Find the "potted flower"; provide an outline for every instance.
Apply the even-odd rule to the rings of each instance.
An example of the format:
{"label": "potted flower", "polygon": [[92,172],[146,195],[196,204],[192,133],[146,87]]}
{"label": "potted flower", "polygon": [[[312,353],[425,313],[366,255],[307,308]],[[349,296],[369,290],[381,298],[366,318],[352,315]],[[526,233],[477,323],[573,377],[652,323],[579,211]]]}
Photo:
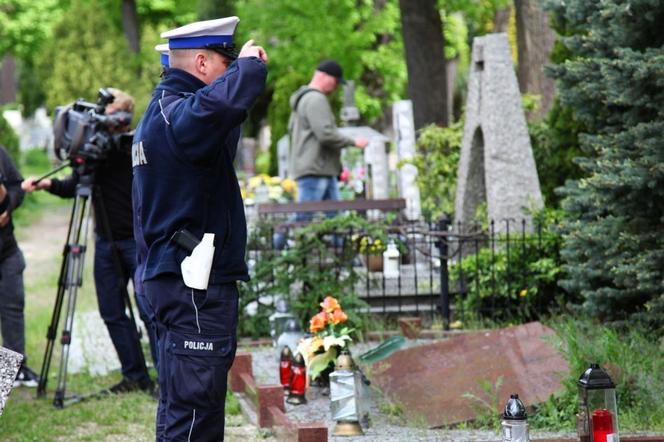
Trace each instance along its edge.
{"label": "potted flower", "polygon": [[383,253],[386,249],[385,244],[379,239],[375,239],[364,235],[360,240],[359,245],[359,252],[365,261],[368,271],[373,272],[379,272],[383,271]]}
{"label": "potted flower", "polygon": [[346,325],[347,317],[337,300],[331,296],[327,296],[320,305],[322,310],[310,319],[310,331],[314,335],[300,341],[297,351],[303,355],[311,379],[322,377],[323,382],[329,382],[329,374],[334,368],[334,364],[342,349],[346,347],[346,343],[352,340],[350,334],[354,331]]}

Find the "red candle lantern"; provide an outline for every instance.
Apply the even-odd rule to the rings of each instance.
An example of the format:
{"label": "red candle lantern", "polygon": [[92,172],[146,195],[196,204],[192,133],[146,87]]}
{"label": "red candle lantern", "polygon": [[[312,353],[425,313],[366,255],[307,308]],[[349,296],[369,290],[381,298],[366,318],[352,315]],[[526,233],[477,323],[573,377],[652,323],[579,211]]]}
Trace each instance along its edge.
{"label": "red candle lantern", "polygon": [[303,356],[299,352],[295,357],[291,365],[290,392],[286,401],[291,404],[297,405],[306,403],[305,392],[307,375]]}
{"label": "red candle lantern", "polygon": [[292,352],[288,346],[285,346],[281,352],[280,361],[279,374],[280,378],[280,382],[286,392],[290,389],[292,356]]}
{"label": "red candle lantern", "polygon": [[592,364],[581,376],[578,383],[579,391],[579,411],[577,415],[577,431],[582,442],[615,442],[619,440],[617,403],[615,393],[615,385],[607,373],[596,364]]}

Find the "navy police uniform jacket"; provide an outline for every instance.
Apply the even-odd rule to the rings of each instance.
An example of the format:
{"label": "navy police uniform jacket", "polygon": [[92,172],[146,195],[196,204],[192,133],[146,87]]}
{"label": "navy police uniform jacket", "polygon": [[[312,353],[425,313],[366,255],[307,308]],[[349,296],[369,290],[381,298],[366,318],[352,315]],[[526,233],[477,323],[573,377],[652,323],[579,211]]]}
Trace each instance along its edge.
{"label": "navy police uniform jacket", "polygon": [[183,70],[173,68],[168,71],[165,78],[156,88],[146,111],[136,131],[132,147],[134,227],[138,259],[137,280],[141,283],[166,273],[181,274],[180,263],[189,253],[169,239],[177,230],[186,229],[201,240],[204,233],[214,233],[215,252],[209,284],[220,284],[249,279],[245,258],[247,231],[242,199],[233,163],[240,134],[240,125],[246,117],[249,108],[263,90],[267,73],[265,64],[254,56],[236,59],[227,69],[225,73],[209,85]]}

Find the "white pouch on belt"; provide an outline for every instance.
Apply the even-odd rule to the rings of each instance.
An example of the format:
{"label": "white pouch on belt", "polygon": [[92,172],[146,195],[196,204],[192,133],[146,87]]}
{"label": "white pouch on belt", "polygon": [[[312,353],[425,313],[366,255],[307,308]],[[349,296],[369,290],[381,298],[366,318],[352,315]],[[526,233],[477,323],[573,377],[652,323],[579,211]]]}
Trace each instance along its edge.
{"label": "white pouch on belt", "polygon": [[211,233],[205,233],[201,241],[193,250],[190,255],[185,258],[181,264],[181,269],[183,280],[186,286],[194,289],[203,290],[207,290],[214,254],[214,240],[215,234]]}

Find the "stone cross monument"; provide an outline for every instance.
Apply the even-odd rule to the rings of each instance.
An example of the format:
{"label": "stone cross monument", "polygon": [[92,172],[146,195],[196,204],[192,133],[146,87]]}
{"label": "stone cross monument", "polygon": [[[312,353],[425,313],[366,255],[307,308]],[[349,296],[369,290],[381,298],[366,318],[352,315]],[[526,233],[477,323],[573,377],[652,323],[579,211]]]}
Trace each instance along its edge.
{"label": "stone cross monument", "polygon": [[[489,219],[495,220],[496,231],[504,230],[508,219],[519,220],[523,218],[529,219],[526,210],[543,207],[539,182],[517,81],[511,58],[507,35],[503,32],[474,38],[461,156],[459,165],[455,209],[455,221],[465,223],[473,222],[479,206],[486,201]],[[532,223],[528,220],[527,228],[532,229]]]}

